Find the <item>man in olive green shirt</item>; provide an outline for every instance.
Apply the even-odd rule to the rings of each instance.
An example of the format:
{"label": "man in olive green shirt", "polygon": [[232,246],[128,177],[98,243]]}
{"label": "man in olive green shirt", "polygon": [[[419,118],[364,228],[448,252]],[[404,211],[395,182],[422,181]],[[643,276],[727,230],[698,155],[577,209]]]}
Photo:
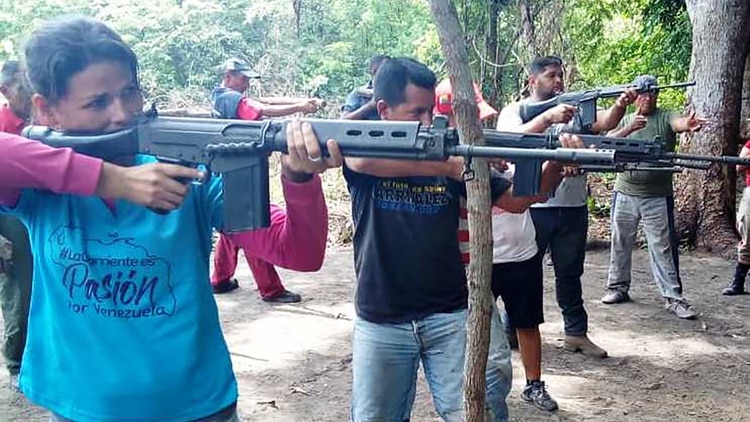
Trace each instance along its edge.
{"label": "man in olive green shirt", "polygon": [[[601,299],[604,304],[615,304],[630,300],[628,293],[631,282],[632,249],[635,243],[638,224],[641,220],[647,239],[652,271],[656,282],[666,302],[666,309],[682,319],[696,318],[697,314],[682,295],[682,284],[679,276],[678,245],[674,228],[673,207],[672,173],[664,171],[630,171],[617,174],[611,216],[612,235],[610,264],[607,285],[608,293]],[[666,142],[668,151],[674,151],[677,133],[699,130],[706,121],[692,113],[687,118],[657,107],[658,92],[647,92],[639,95],[635,102],[636,112],[625,116],[618,127],[608,135],[649,141],[657,137]],[[657,85],[656,77],[643,75],[634,80],[636,85]]]}

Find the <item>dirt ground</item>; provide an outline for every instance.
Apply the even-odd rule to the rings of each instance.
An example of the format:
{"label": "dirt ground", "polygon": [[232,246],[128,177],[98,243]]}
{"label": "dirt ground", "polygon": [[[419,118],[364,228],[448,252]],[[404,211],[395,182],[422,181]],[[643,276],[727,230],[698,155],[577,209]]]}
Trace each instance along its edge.
{"label": "dirt ground", "polygon": [[[732,273],[732,264],[719,258],[697,254],[684,254],[681,263],[686,295],[702,315],[695,321],[680,321],[664,311],[651,278],[646,251],[636,251],[632,303],[612,306],[599,303],[606,275],[608,250],[588,252],[584,282],[585,299],[590,318],[590,336],[609,351],[611,358],[599,361],[563,351],[561,318],[556,306],[550,268],[546,269],[545,307],[547,322],[542,327],[544,345],[543,370],[550,392],[559,402],[560,410],[551,414],[539,411],[519,400],[524,377],[518,354],[514,352],[514,386],[509,399],[513,421],[750,421],[750,296],[727,298],[718,294]],[[347,421],[351,371],[350,337],[353,313],[354,277],[351,248],[330,248],[324,268],[315,275],[281,271],[288,288],[303,294],[303,303],[295,305],[268,305],[258,299],[249,271],[243,262],[239,273],[242,289],[217,298],[240,387],[239,409],[245,421]],[[7,388],[0,388],[0,421],[46,421],[46,414]],[[425,384],[421,380],[412,421],[437,421]],[[5,371],[0,371],[0,384],[6,385],[8,380]]]}

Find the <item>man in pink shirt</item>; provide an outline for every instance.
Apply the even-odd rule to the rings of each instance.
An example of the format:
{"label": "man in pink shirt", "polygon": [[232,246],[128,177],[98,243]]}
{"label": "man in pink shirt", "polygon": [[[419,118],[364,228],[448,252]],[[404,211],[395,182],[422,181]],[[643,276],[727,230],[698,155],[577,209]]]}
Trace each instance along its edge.
{"label": "man in pink shirt", "polygon": [[[259,120],[269,117],[280,117],[296,113],[313,113],[317,111],[319,103],[314,99],[306,99],[284,104],[267,104],[251,99],[244,95],[248,88],[250,80],[260,78],[243,60],[233,58],[226,61],[221,68],[223,74],[221,85],[214,88],[210,96],[213,107],[213,117],[226,119]],[[294,303],[301,301],[301,295],[285,289],[274,266],[248,253],[248,251],[243,251],[257,285],[261,297],[265,302]],[[214,271],[211,278],[214,293],[219,294],[229,292],[239,287],[238,281],[234,278],[239,248],[225,235],[220,235],[214,255]]]}

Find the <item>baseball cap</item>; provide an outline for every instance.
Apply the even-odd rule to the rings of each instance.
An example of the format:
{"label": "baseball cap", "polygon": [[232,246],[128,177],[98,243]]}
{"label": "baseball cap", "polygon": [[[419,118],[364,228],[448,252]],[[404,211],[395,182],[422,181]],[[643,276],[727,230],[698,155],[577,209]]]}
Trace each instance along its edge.
{"label": "baseball cap", "polygon": [[[438,84],[435,90],[435,112],[441,114],[452,114],[452,90],[450,80],[446,78]],[[476,83],[473,83],[473,86],[479,110],[480,121],[491,117],[497,114],[496,110],[484,101],[481,91]]]}
{"label": "baseball cap", "polygon": [[219,72],[222,73],[229,71],[237,72],[249,78],[255,79],[259,79],[261,76],[250,68],[243,60],[236,58],[230,58],[219,68]]}
{"label": "baseball cap", "polygon": [[636,87],[642,87],[644,88],[652,86],[658,86],[657,77],[650,75],[640,75],[636,77],[633,83]]}

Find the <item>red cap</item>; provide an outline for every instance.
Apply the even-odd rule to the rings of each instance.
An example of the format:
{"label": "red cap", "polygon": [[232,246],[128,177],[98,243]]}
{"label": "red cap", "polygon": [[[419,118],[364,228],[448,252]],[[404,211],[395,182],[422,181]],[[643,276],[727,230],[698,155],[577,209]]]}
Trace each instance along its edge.
{"label": "red cap", "polygon": [[[435,112],[439,114],[448,115],[452,114],[452,93],[451,84],[449,79],[445,79],[437,85],[435,92]],[[473,83],[476,99],[479,109],[479,113],[480,121],[491,117],[497,114],[497,111],[484,101],[481,91],[476,83]]]}

